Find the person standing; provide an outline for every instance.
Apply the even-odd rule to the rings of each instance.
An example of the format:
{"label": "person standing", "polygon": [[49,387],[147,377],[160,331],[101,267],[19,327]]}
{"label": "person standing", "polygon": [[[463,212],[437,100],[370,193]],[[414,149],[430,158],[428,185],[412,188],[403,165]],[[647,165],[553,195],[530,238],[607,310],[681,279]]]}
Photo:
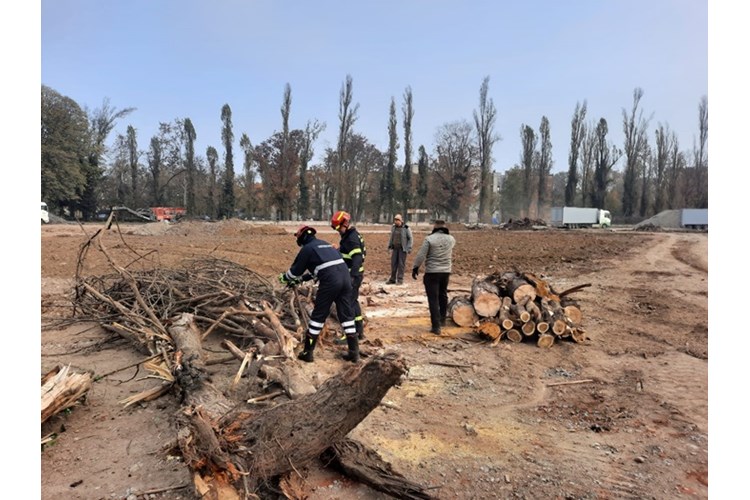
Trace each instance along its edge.
{"label": "person standing", "polygon": [[406,256],[411,252],[413,243],[413,238],[411,230],[407,224],[404,224],[401,214],[396,214],[394,218],[394,222],[392,226],[388,246],[388,250],[392,252],[391,257],[391,274],[389,279],[385,284],[402,284],[406,262]]}
{"label": "person standing", "polygon": [[447,313],[448,298],[447,293],[450,275],[452,271],[452,254],[456,239],[451,235],[443,220],[436,220],[431,234],[426,237],[414,260],[412,271],[412,278],[416,280],[422,263],[426,264],[423,281],[428,301],[431,324],[430,332],[437,335],[441,335],[441,325],[445,324]]}
{"label": "person standing", "polygon": [[340,253],[329,243],[315,237],[317,231],[310,226],[304,225],[299,227],[295,234],[297,245],[301,247],[291,266],[286,272],[279,275],[278,280],[285,285],[296,285],[312,276],[318,278],[318,288],[304,341],[304,347],[297,357],[304,362],[314,362],[313,353],[320,333],[330,312],[331,306],[335,302],[339,321],[347,339],[353,339],[353,343],[349,343],[349,352],[343,358],[356,363],[359,359],[359,354],[354,317],[354,309],[351,304],[351,281],[346,264]]}
{"label": "person standing", "polygon": [[[333,214],[330,222],[333,229],[340,234],[339,251],[349,269],[352,287],[351,300],[354,311],[355,328],[358,340],[364,340],[364,326],[361,306],[359,302],[359,290],[363,280],[364,266],[366,255],[366,246],[363,238],[356,228],[351,225],[351,215],[345,211],[338,211]],[[346,340],[348,346],[349,341],[348,337],[344,339],[339,339],[339,343]]]}

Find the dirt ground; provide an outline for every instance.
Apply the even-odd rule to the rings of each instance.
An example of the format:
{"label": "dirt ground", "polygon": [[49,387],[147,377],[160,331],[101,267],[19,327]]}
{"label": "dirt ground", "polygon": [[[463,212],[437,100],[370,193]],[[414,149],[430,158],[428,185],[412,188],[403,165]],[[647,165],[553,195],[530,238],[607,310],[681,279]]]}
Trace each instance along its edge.
{"label": "dirt ground", "polygon": [[[582,344],[562,341],[545,350],[534,343],[502,341],[495,346],[479,339],[469,328],[448,325],[441,336],[430,335],[428,312],[422,284],[407,275],[402,286],[385,285],[390,268],[387,247],[389,226],[361,225],[368,249],[363,290],[368,339],[361,347],[366,354],[394,348],[408,361],[409,373],[350,435],[373,449],[407,478],[429,487],[437,499],[521,498],[525,499],[708,498],[708,233],[700,232],[609,230],[545,230],[535,231],[467,230],[460,225],[450,226],[457,241],[449,295],[466,294],[474,276],[500,271],[521,270],[546,278],[557,291],[588,282],[591,286],[576,292],[590,340]],[[41,451],[41,498],[46,499],[194,499],[190,475],[181,458],[166,451],[176,436],[172,418],[180,404],[170,395],[126,408],[120,401],[157,383],[136,367],[101,378],[79,405],[43,423],[40,435],[57,434]],[[41,226],[41,375],[59,365],[103,375],[143,359],[130,344],[89,323],[61,324],[71,313],[70,301],[80,245],[102,225],[53,224]],[[102,236],[111,249],[127,247],[154,254],[162,266],[172,267],[189,258],[216,257],[231,260],[272,279],[289,266],[297,250],[292,234],[297,225],[255,225],[240,221],[119,225]],[[386,496],[314,463],[307,479],[308,499],[378,499]],[[316,352],[316,362],[303,367],[322,381],[346,368],[338,346],[323,344]],[[239,368],[240,361],[211,365],[213,381],[229,383]],[[103,257],[88,254],[86,275],[111,274]],[[210,357],[226,357],[217,338],[208,337],[205,347]],[[416,252],[430,226],[413,226]],[[317,226],[323,238],[335,243],[337,236],[321,223]]]}

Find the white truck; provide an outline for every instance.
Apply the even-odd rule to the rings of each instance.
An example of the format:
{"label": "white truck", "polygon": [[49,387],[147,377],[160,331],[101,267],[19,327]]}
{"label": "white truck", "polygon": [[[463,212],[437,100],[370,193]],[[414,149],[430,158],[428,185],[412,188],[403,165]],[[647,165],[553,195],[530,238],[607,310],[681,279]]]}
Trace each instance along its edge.
{"label": "white truck", "polygon": [[606,210],[594,208],[572,207],[552,207],[551,210],[550,224],[554,227],[571,228],[596,227],[607,228],[611,226],[612,221],[610,212]]}
{"label": "white truck", "polygon": [[42,201],[41,204],[41,223],[45,224],[49,223],[49,215],[48,208],[46,203]]}
{"label": "white truck", "polygon": [[708,230],[708,209],[698,209],[694,208],[688,209],[681,209],[681,221],[680,223],[681,227],[688,229],[697,229]]}

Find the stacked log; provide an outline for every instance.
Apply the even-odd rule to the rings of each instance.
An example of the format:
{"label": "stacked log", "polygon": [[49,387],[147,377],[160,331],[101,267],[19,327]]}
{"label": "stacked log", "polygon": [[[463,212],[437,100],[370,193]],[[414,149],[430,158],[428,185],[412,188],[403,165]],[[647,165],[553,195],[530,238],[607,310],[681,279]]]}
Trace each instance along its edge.
{"label": "stacked log", "polygon": [[503,337],[512,342],[533,341],[540,347],[550,348],[556,341],[566,339],[580,344],[588,339],[582,324],[583,316],[578,302],[569,296],[573,293],[591,284],[580,285],[559,293],[555,291],[547,281],[532,274],[513,271],[475,277],[472,283],[470,295],[454,296],[448,305],[448,314],[458,326],[471,327],[480,337],[497,343]]}

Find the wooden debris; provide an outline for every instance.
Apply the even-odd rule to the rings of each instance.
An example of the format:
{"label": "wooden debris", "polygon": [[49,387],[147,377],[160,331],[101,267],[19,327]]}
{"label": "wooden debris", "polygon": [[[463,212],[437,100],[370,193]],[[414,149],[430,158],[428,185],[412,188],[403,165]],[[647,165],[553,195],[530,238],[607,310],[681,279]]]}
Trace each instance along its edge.
{"label": "wooden debris", "polygon": [[69,366],[57,367],[46,374],[42,377],[41,392],[41,422],[43,423],[52,416],[74,406],[90,389],[92,385],[92,375],[89,373],[71,373]]}

